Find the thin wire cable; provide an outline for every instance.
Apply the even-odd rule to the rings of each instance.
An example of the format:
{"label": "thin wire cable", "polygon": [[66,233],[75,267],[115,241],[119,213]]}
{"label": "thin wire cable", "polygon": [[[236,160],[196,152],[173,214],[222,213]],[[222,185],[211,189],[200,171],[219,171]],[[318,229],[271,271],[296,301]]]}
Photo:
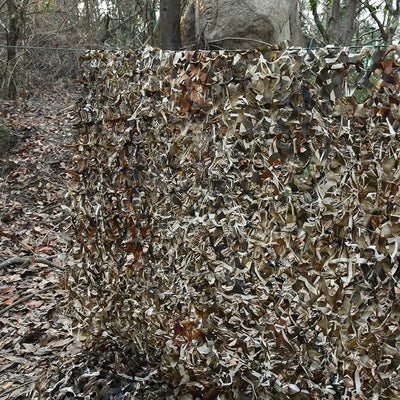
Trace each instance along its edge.
{"label": "thin wire cable", "polygon": [[[38,50],[64,51],[74,51],[78,52],[95,51],[103,51],[98,48],[79,48],[57,47],[35,46],[14,45],[16,46],[4,45],[0,45],[0,48],[10,48]],[[369,44],[361,46],[336,46],[316,47],[309,48],[301,47],[288,47],[287,50],[318,50],[322,49],[333,50],[337,50],[346,48],[355,49],[361,49],[366,47],[373,48],[385,48],[390,45],[367,45]],[[107,48],[102,50],[113,51],[123,51],[132,50],[132,48]],[[230,51],[243,51],[246,49],[238,50],[239,49],[233,50],[225,49],[223,50]],[[276,50],[285,50],[283,49],[277,48]],[[198,50],[203,50],[202,48]]]}
{"label": "thin wire cable", "polygon": [[[0,45],[0,48],[14,48],[19,49],[44,50],[48,50],[69,51],[76,51],[80,52],[85,51],[100,50],[94,48],[90,49],[86,48],[75,48],[59,47],[55,47],[35,46],[29,46],[17,45],[13,46],[7,45]],[[122,50],[123,49],[118,49],[120,50]],[[117,49],[113,49],[116,50],[118,50]]]}

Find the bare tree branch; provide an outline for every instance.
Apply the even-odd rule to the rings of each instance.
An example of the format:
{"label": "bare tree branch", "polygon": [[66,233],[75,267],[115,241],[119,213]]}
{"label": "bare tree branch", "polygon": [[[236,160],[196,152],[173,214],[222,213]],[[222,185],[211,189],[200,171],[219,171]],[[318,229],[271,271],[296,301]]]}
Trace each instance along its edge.
{"label": "bare tree branch", "polygon": [[319,38],[314,34],[313,33],[311,29],[315,26],[314,25],[315,21],[312,21],[308,15],[300,10],[299,14],[300,14],[301,19],[306,23],[307,28],[309,28],[306,33],[306,35],[310,36],[314,40],[319,41]]}
{"label": "bare tree branch", "polygon": [[[357,40],[359,40],[368,35],[372,35],[371,34],[379,31],[379,28],[375,28],[375,29],[367,31],[363,33],[359,36],[358,35]],[[371,41],[370,39],[369,41]]]}
{"label": "bare tree branch", "polygon": [[320,19],[317,11],[317,7],[314,5],[313,4],[312,0],[308,0],[310,1],[310,5],[315,23],[325,42],[328,43],[329,43],[329,37],[327,32],[323,25],[321,20]]}
{"label": "bare tree branch", "polygon": [[385,28],[383,24],[376,15],[376,9],[372,9],[372,8],[369,3],[365,0],[361,0],[361,2],[368,10],[372,18],[373,18],[377,25],[379,29],[382,39],[386,42],[387,42],[388,36],[386,32]]}
{"label": "bare tree branch", "polygon": [[22,297],[17,300],[11,304],[1,309],[0,310],[0,315],[4,314],[16,306],[23,303],[40,294],[48,290],[57,288],[57,286],[53,284],[37,291],[36,293],[32,293],[28,295]]}

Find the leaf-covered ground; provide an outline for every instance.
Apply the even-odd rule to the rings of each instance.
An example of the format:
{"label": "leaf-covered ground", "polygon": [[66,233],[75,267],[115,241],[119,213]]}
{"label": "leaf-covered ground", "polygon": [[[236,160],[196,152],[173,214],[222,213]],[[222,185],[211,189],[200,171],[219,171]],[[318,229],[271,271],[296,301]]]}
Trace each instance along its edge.
{"label": "leaf-covered ground", "polygon": [[60,88],[54,89],[22,103],[0,101],[0,115],[11,127],[14,137],[14,147],[0,158],[0,399],[25,399],[39,397],[43,384],[55,373],[66,358],[78,352],[81,345],[74,340],[69,319],[61,312],[66,300],[65,280],[63,283],[63,272],[67,266],[66,252],[68,240],[68,213],[63,205],[67,189],[67,175],[66,171],[75,134],[73,126],[75,122],[74,103],[77,98],[77,93]]}

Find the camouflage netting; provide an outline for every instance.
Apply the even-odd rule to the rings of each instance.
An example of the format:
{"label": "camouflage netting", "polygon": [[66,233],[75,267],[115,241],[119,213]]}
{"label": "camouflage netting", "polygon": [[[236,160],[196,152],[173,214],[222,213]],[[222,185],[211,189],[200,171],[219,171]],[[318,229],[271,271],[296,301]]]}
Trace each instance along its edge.
{"label": "camouflage netting", "polygon": [[[148,48],[142,51],[113,53],[91,52],[82,59],[87,95],[81,104],[82,134],[73,161],[71,196],[75,234],[80,247],[75,268],[71,272],[71,294],[78,321],[94,344],[99,337],[146,358],[147,365],[136,383],[151,386],[152,375],[169,382],[174,400],[186,394],[205,399],[288,399],[320,399],[331,398],[399,399],[399,329],[400,137],[399,86],[396,61],[387,54],[370,80],[364,69],[370,55],[367,49],[358,54],[326,48],[317,51],[268,49],[263,54],[254,50],[243,52],[163,52]],[[356,86],[362,80],[367,87]]]}

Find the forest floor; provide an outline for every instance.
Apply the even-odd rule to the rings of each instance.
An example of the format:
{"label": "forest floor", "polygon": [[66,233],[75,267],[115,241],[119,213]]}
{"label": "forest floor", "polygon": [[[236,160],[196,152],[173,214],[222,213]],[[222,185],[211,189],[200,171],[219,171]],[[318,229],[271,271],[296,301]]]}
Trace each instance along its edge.
{"label": "forest floor", "polygon": [[0,158],[0,400],[38,398],[50,376],[54,379],[63,363],[80,351],[81,344],[75,337],[70,319],[64,312],[67,301],[66,276],[69,260],[67,252],[70,239],[69,232],[70,220],[65,201],[68,183],[68,167],[77,133],[74,127],[76,117],[74,104],[80,96],[77,89],[69,90],[54,88],[23,102],[0,101],[0,116],[8,122],[16,138],[13,148]]}

